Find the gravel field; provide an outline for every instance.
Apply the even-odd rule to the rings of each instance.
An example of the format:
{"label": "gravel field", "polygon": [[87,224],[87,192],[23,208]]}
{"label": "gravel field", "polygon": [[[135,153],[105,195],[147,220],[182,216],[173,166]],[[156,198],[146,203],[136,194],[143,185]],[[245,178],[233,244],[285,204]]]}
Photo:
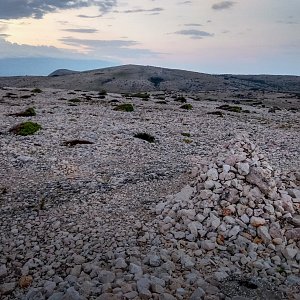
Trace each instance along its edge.
{"label": "gravel field", "polygon": [[[260,105],[252,105],[255,100],[233,103],[231,94],[207,93],[184,96],[193,109],[184,109],[172,93],[153,93],[147,101],[141,98],[109,93],[105,97],[96,92],[44,89],[40,93],[30,89],[2,88],[0,94],[0,299],[48,299],[55,300],[88,299],[158,299],[162,300],[185,299],[300,299],[299,258],[299,237],[285,238],[287,229],[283,227],[282,246],[292,248],[291,257],[279,255],[279,263],[270,260],[270,273],[258,264],[245,269],[243,264],[232,260],[232,268],[214,260],[218,249],[208,249],[202,242],[208,238],[200,235],[190,239],[186,236],[175,238],[186,242],[174,242],[168,233],[160,230],[161,215],[157,214],[156,205],[175,198],[177,193],[189,186],[193,191],[185,197],[187,208],[196,196],[195,177],[208,173],[199,167],[204,162],[213,169],[213,158],[224,150],[224,145],[240,134],[246,134],[264,158],[273,168],[275,178],[284,182],[278,195],[289,195],[291,203],[289,207],[294,223],[299,221],[299,201],[300,134],[299,101],[289,94],[268,93],[264,95],[257,93],[255,98],[264,99]],[[9,132],[12,127],[27,120],[41,124],[41,130],[32,135],[22,136]],[[131,112],[117,111],[116,107],[122,103],[131,103],[135,109]],[[241,107],[242,112],[231,112],[216,108],[225,104]],[[37,116],[23,117],[15,115],[33,106]],[[151,143],[135,137],[136,133],[148,133],[156,139]],[[246,175],[236,169],[237,179],[243,181]],[[277,219],[285,216],[286,208],[273,216]],[[186,254],[192,251],[193,255],[191,264]],[[253,162],[256,156],[250,156],[247,163]],[[223,116],[207,113],[221,111]],[[268,201],[276,198],[264,196]],[[265,258],[272,257],[269,251]],[[78,141],[73,147],[71,141]],[[218,270],[219,263],[224,269]]]}

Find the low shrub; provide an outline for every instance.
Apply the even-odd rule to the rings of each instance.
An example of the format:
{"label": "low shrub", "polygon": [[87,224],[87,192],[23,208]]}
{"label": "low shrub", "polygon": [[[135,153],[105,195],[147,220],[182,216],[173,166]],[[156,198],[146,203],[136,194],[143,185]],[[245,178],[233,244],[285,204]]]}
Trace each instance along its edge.
{"label": "low shrub", "polygon": [[128,103],[124,103],[124,104],[117,105],[114,109],[116,111],[130,112],[134,111],[134,108],[132,104]]}
{"label": "low shrub", "polygon": [[28,108],[26,110],[19,113],[12,114],[9,116],[25,117],[36,116],[36,113],[34,108],[32,107]]}
{"label": "low shrub", "polygon": [[43,91],[41,89],[37,88],[34,89],[30,92],[35,93],[42,93]]}
{"label": "low shrub", "polygon": [[189,110],[193,109],[193,106],[190,104],[185,104],[179,107],[182,109]]}
{"label": "low shrub", "polygon": [[191,134],[189,133],[184,132],[182,133],[181,134],[181,135],[187,137],[191,137]]}
{"label": "low shrub", "polygon": [[81,100],[77,98],[75,98],[67,100],[72,103],[80,103],[81,101]]}
{"label": "low shrub", "polygon": [[28,122],[24,122],[13,127],[8,131],[14,134],[24,136],[31,135],[42,129],[41,125],[38,125],[40,124],[29,121]]}
{"label": "low shrub", "polygon": [[154,143],[155,141],[155,137],[154,137],[151,135],[147,133],[143,132],[144,133],[138,133],[133,136],[136,138],[138,138],[146,141],[150,143]]}
{"label": "low shrub", "polygon": [[62,144],[65,146],[74,147],[72,146],[87,144],[93,144],[95,143],[85,140],[80,140],[77,139],[73,140],[66,141]]}
{"label": "low shrub", "polygon": [[219,109],[224,110],[232,112],[236,112],[238,113],[242,112],[242,108],[239,106],[231,106],[227,104],[223,105],[222,105],[216,108]]}
{"label": "low shrub", "polygon": [[225,115],[220,111],[211,111],[213,112],[209,112],[206,114],[212,115],[216,115],[220,117],[223,117]]}

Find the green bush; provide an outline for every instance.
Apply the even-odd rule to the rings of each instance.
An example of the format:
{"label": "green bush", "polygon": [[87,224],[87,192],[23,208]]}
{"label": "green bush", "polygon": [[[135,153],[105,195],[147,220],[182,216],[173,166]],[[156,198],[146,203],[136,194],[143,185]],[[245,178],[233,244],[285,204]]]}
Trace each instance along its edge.
{"label": "green bush", "polygon": [[117,111],[130,112],[134,111],[134,108],[132,104],[128,103],[123,103],[125,104],[121,104],[115,107],[114,110]]}
{"label": "green bush", "polygon": [[183,132],[182,134],[181,132],[181,135],[187,137],[191,137],[191,135],[192,134],[188,133]]}
{"label": "green bush", "polygon": [[191,110],[193,107],[191,104],[185,104],[179,107],[182,109]]}
{"label": "green bush", "polygon": [[146,141],[150,143],[154,143],[155,141],[155,137],[154,137],[151,135],[147,133],[143,132],[144,133],[138,133],[133,136],[136,138],[138,138]]}
{"label": "green bush", "polygon": [[9,131],[17,135],[21,135],[24,136],[31,135],[40,130],[41,129],[43,128],[39,124],[29,121],[17,125],[11,128]]}

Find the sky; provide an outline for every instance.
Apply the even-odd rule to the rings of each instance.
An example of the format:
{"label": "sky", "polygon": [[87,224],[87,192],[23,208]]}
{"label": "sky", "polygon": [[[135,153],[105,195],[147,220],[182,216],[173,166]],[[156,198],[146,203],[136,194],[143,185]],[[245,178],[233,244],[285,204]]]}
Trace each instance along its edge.
{"label": "sky", "polygon": [[237,0],[233,1],[201,0],[71,0],[0,0],[0,76],[25,75],[47,75],[56,69],[63,68],[75,70],[85,70],[127,64],[149,65],[189,70],[213,74],[277,74],[300,75],[300,0]]}

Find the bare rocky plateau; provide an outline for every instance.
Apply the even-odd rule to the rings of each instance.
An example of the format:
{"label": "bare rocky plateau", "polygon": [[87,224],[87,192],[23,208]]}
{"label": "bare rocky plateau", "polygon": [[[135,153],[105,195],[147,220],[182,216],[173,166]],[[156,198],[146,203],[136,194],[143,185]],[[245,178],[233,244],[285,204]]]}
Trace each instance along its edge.
{"label": "bare rocky plateau", "polygon": [[48,76],[31,76],[9,77],[0,77],[0,86],[27,87],[32,87],[64,89],[72,89],[91,90],[98,91],[103,89],[109,92],[122,93],[126,93],[146,91],[175,91],[186,92],[209,91],[239,91],[248,90],[248,91],[291,92],[300,93],[300,76],[276,75],[233,75],[229,74],[219,75],[213,75],[202,73],[180,70],[163,68],[150,66],[132,65],[122,65],[124,66],[113,67],[80,72],[76,72],[68,70],[59,70],[55,71]]}
{"label": "bare rocky plateau", "polygon": [[[246,88],[226,88],[225,79],[214,76],[214,80],[223,84],[219,91],[200,90],[178,91],[172,83],[162,91],[154,91],[146,83],[139,87],[121,85],[118,93],[116,83],[97,84],[85,73],[45,78],[0,78],[0,212],[0,299],[48,299],[52,300],[91,299],[157,299],[162,300],[185,299],[300,299],[299,251],[300,213],[300,146],[299,78],[295,77],[287,92],[271,91],[271,85],[263,90],[251,84]],[[11,127],[26,121],[40,123],[41,129],[33,135],[21,136],[10,132]],[[147,133],[155,138],[154,144],[135,137],[136,133]],[[130,112],[116,110],[119,104],[132,104],[134,110]],[[29,108],[34,108],[36,115],[25,117],[19,114]],[[133,92],[151,90],[147,97]],[[108,94],[98,92],[107,88]]]}

